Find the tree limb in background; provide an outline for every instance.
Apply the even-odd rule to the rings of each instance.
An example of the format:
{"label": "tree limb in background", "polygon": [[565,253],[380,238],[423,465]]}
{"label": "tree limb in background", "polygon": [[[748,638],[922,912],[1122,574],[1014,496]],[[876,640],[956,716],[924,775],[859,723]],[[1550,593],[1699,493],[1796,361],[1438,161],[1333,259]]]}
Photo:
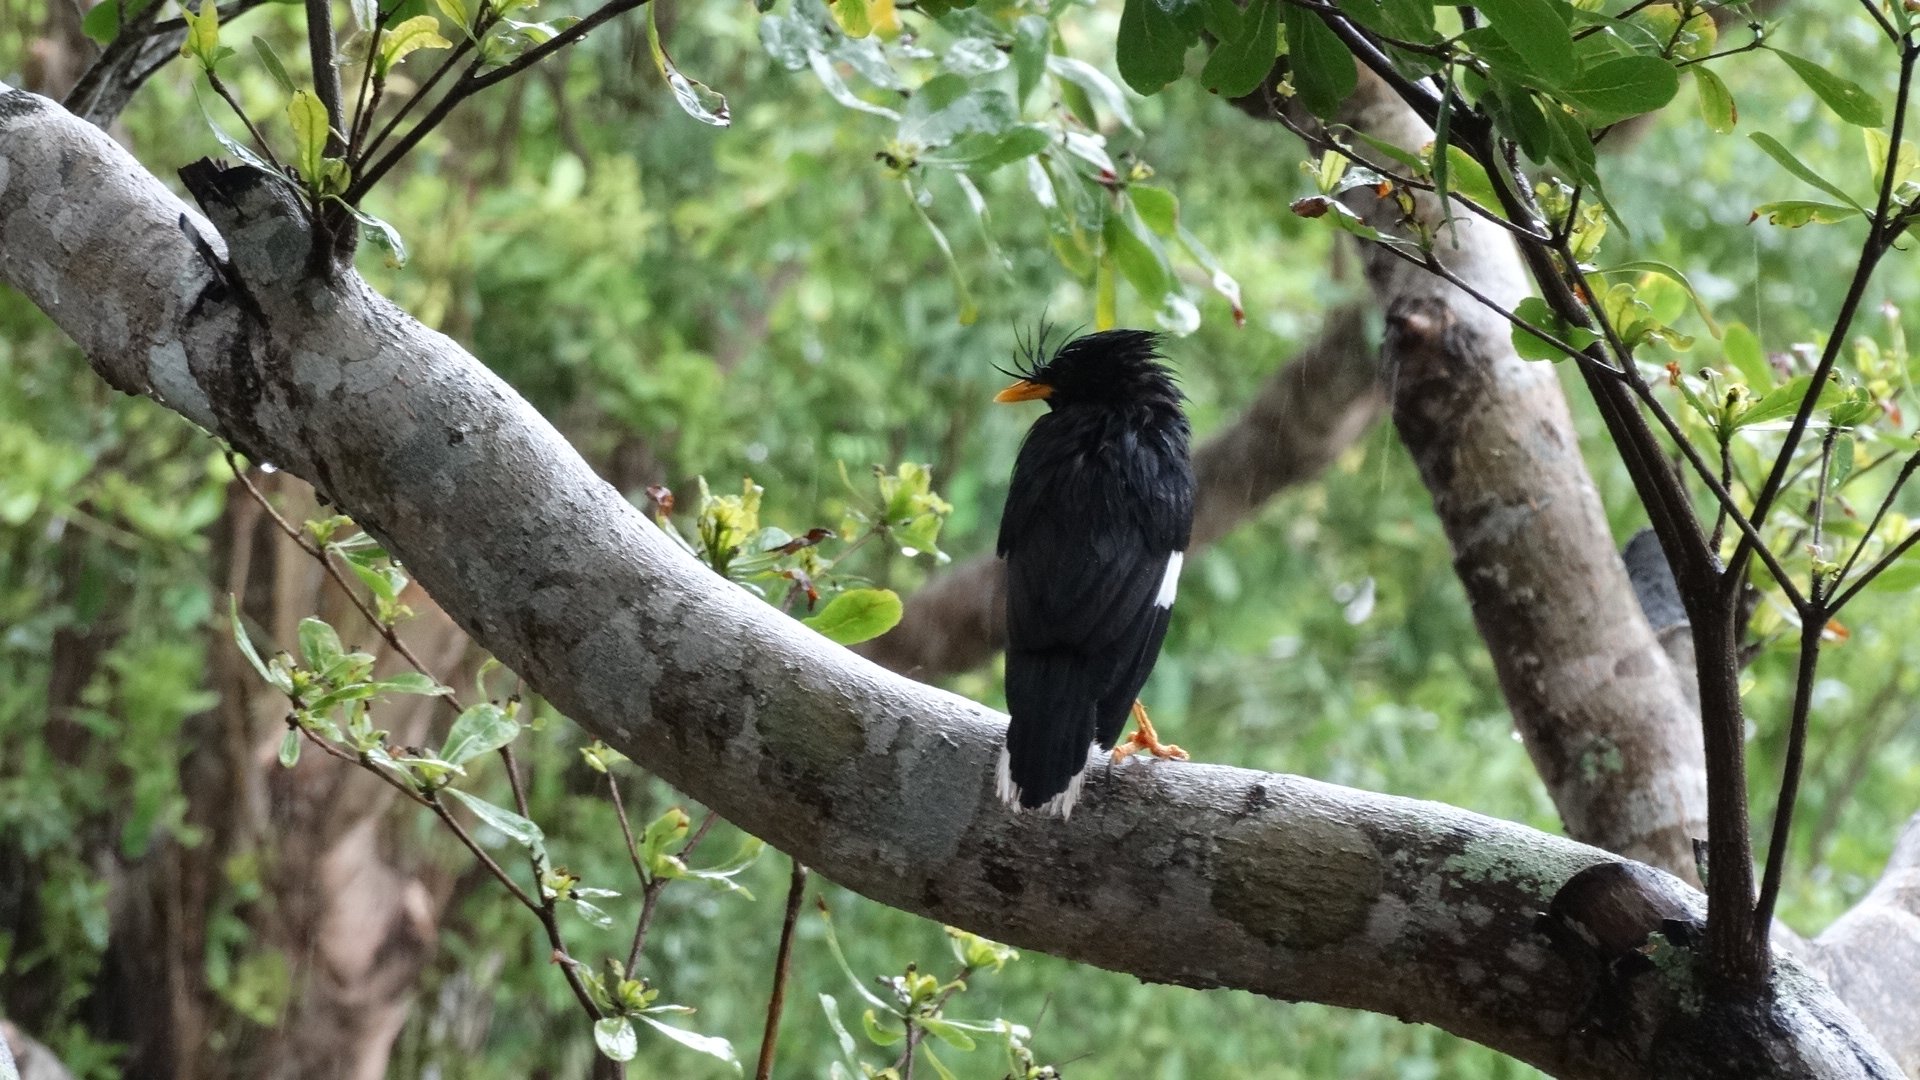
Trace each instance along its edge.
{"label": "tree limb in background", "polygon": [[[1514,355],[1507,322],[1453,285],[1377,245],[1363,246],[1367,278],[1391,325],[1384,352],[1398,433],[1418,466],[1453,549],[1456,566],[1516,725],[1572,836],[1694,879],[1693,837],[1706,834],[1706,806],[1701,733],[1688,690],[1692,671],[1676,671],[1638,606],[1584,461],[1555,369]],[[1436,229],[1436,251],[1449,273],[1475,291],[1511,306],[1527,287],[1508,233],[1457,209],[1444,227],[1432,196],[1415,194],[1415,213]],[[1434,139],[1431,129],[1381,81],[1362,70],[1358,90],[1341,106],[1335,122],[1414,152]],[[1401,207],[1365,185],[1345,195],[1351,207],[1385,233],[1397,228]],[[1269,115],[1322,140],[1327,134],[1285,102],[1270,86],[1264,96]]]}
{"label": "tree limb in background", "polygon": [[[184,19],[156,19],[163,5],[153,4],[130,20],[85,71],[63,101],[66,107],[79,117],[102,127],[112,123],[128,105],[134,93],[164,65],[177,57],[187,35]],[[217,8],[222,24],[267,0],[234,0]]]}
{"label": "tree limb in background", "polygon": [[[1195,550],[1207,546],[1259,511],[1277,492],[1315,478],[1374,425],[1385,400],[1378,386],[1376,349],[1367,339],[1365,306],[1349,305],[1332,311],[1320,335],[1283,368],[1269,377],[1246,412],[1194,452],[1197,495],[1192,545]],[[990,661],[1005,645],[1004,566],[997,557],[987,553],[958,564],[907,598],[902,623],[857,651],[888,668],[924,680],[969,670]]]}
{"label": "tree limb in background", "polygon": [[[1003,719],[975,704],[890,674],[837,648],[711,573],[664,539],[517,394],[454,343],[405,315],[348,270],[323,287],[310,276],[312,238],[302,214],[256,171],[200,166],[189,180],[231,248],[181,235],[194,218],[116,144],[42,99],[0,88],[0,277],[51,314],[112,386],[154,397],[299,476],[373,532],[468,631],[583,727],[821,873],[880,901],[1014,943],[1153,979],[1369,1009],[1439,1026],[1569,1077],[1722,1076],[1895,1077],[1897,1067],[1818,979],[1783,979],[1776,998],[1687,1008],[1687,987],[1620,968],[1631,958],[1598,949],[1588,960],[1533,929],[1542,909],[1567,917],[1560,887],[1595,863],[1627,868],[1596,849],[1440,805],[1221,766],[1132,764],[1098,771],[1071,823],[1008,814],[992,795],[990,774]],[[1656,871],[1621,871],[1589,912],[1669,912],[1669,923],[1629,919],[1598,940],[1635,946],[1698,923],[1699,896]],[[1594,927],[1576,912],[1558,925]]]}

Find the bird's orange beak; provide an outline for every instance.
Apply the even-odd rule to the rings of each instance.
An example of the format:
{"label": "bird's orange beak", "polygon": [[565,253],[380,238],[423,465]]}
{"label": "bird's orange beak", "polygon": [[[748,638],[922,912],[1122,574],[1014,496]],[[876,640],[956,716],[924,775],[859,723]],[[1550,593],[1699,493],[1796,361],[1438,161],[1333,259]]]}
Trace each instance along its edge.
{"label": "bird's orange beak", "polygon": [[997,393],[993,400],[998,403],[1014,403],[1035,400],[1044,400],[1052,394],[1053,386],[1025,379],[1021,379]]}

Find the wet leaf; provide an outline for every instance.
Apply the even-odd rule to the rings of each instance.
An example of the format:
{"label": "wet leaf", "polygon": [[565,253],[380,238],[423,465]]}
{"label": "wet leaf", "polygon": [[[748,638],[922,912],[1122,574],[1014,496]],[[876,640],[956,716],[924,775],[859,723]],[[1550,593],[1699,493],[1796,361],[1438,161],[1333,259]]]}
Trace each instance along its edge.
{"label": "wet leaf", "polygon": [[510,744],[520,733],[520,723],[504,709],[490,702],[472,705],[462,712],[450,729],[439,756],[452,764],[459,765]]}
{"label": "wet leaf", "polygon": [[[718,127],[729,127],[731,122],[728,104],[723,95],[681,73],[663,46],[655,19],[656,6],[649,3],[647,15],[647,35],[649,47],[657,68],[673,92],[676,102],[685,113],[702,123]],[[846,0],[852,4],[857,4],[864,12],[864,0]]]}
{"label": "wet leaf", "polygon": [[594,1037],[596,1045],[607,1058],[621,1062],[631,1061],[637,1055],[638,1047],[637,1034],[629,1018],[622,1016],[600,1019],[594,1026]]}

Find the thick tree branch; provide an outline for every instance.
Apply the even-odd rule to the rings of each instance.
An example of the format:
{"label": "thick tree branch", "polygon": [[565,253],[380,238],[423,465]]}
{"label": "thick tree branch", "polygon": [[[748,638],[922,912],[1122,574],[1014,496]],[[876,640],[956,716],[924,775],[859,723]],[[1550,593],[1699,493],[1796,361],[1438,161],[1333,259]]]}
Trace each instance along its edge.
{"label": "thick tree branch", "polygon": [[[1072,822],[1009,814],[990,792],[1001,718],[973,703],[901,678],[842,651],[691,561],[595,474],[551,426],[478,361],[380,298],[349,270],[324,287],[310,278],[305,217],[257,172],[198,167],[187,178],[231,247],[231,262],[213,267],[177,228],[184,209],[115,144],[44,100],[0,90],[0,278],[51,314],[113,386],[154,394],[314,485],[376,534],[467,630],[585,728],[822,873],[880,901],[1022,945],[1159,980],[1369,1009],[1443,1027],[1569,1077],[1894,1077],[1896,1067],[1823,985],[1782,960],[1782,992],[1739,1013],[1684,1008],[1686,975],[1592,970],[1532,928],[1571,875],[1610,856],[1569,841],[1443,806],[1222,766],[1133,764],[1097,771]],[[1698,924],[1699,896],[1654,871],[1632,876],[1688,926]],[[1630,948],[1658,926],[1637,922],[1619,936]],[[1593,1022],[1600,994],[1609,998],[1607,1024]]]}
{"label": "thick tree branch", "polygon": [[[1692,838],[1706,833],[1702,739],[1686,686],[1693,672],[1676,672],[1636,602],[1587,468],[1554,366],[1519,360],[1503,318],[1447,282],[1375,245],[1367,250],[1368,279],[1390,322],[1386,354],[1396,427],[1426,482],[1453,548],[1456,566],[1518,728],[1573,837],[1693,878]],[[1522,268],[1509,235],[1465,214],[1443,224],[1436,200],[1418,194],[1415,210],[1436,238],[1434,255],[1452,274],[1508,309],[1527,291]],[[1431,129],[1383,82],[1363,72],[1360,87],[1337,119],[1376,138],[1415,151],[1433,139]],[[1400,231],[1398,204],[1357,188],[1346,197],[1382,231]]]}
{"label": "thick tree branch", "polygon": [[[1349,305],[1331,313],[1321,334],[1264,384],[1246,413],[1198,447],[1193,458],[1198,488],[1192,548],[1204,548],[1259,511],[1278,492],[1314,478],[1373,426],[1384,402],[1377,380],[1376,350],[1368,340],[1364,308]],[[968,670],[990,661],[1005,644],[1003,564],[988,553],[955,566],[908,598],[904,619],[895,629],[857,650],[885,667],[924,680]]]}

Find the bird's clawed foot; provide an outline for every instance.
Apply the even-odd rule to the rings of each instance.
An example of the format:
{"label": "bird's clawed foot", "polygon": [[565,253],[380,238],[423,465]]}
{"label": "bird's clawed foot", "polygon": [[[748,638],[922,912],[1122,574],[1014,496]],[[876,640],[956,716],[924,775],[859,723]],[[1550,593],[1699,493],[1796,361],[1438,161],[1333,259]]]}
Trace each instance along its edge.
{"label": "bird's clawed foot", "polygon": [[1136,700],[1132,708],[1132,715],[1137,727],[1133,732],[1115,746],[1112,752],[1112,762],[1117,763],[1138,752],[1145,751],[1157,758],[1179,760],[1188,760],[1188,753],[1176,745],[1159,741],[1143,704]]}

